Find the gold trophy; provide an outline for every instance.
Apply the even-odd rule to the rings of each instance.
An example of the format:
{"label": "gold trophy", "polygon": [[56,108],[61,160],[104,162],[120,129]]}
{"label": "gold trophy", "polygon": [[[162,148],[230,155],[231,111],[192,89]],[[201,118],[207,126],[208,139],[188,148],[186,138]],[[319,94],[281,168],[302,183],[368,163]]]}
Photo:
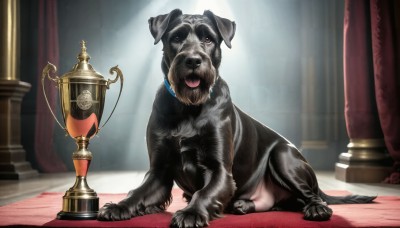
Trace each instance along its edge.
{"label": "gold trophy", "polygon": [[[114,111],[121,95],[123,84],[123,76],[121,71],[117,66],[110,68],[110,74],[116,73],[117,74],[114,80],[105,80],[103,76],[94,70],[94,68],[88,62],[90,57],[86,51],[85,41],[81,42],[81,52],[78,56],[78,62],[71,71],[60,77],[57,76],[51,77],[50,72],[56,73],[56,68],[53,64],[48,63],[43,70],[42,77],[42,85],[44,96],[51,112],[56,121],[70,136],[76,140],[77,150],[73,152],[72,157],[76,173],[76,180],[74,185],[67,191],[63,197],[63,204],[62,209],[57,215],[57,219],[83,220],[88,219],[96,219],[99,208],[99,199],[95,191],[88,186],[86,178],[92,157],[92,153],[88,150],[89,140],[98,133],[101,128],[107,123]],[[44,83],[46,76],[52,81],[56,83],[59,90],[61,108],[64,120],[65,127],[59,122],[49,104],[46,94]],[[99,125],[103,112],[105,101],[106,90],[109,89],[110,84],[117,82],[120,78],[120,89],[118,97],[109,117],[100,128]]]}

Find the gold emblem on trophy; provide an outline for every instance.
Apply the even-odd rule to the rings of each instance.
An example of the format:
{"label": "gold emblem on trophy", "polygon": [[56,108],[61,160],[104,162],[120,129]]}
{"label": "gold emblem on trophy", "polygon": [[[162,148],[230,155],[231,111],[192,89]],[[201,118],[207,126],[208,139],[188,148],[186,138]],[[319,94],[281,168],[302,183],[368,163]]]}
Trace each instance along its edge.
{"label": "gold emblem on trophy", "polygon": [[[56,121],[77,143],[77,150],[73,152],[72,157],[76,173],[76,180],[74,185],[67,191],[63,197],[63,204],[62,209],[57,215],[57,219],[69,219],[73,220],[96,219],[99,208],[99,199],[95,191],[88,186],[86,178],[92,157],[92,153],[88,150],[89,140],[98,133],[101,128],[106,124],[112,115],[118,103],[123,87],[123,75],[120,69],[116,66],[110,69],[110,74],[117,73],[114,80],[105,80],[103,76],[94,70],[89,61],[90,57],[86,51],[85,41],[81,42],[81,51],[77,58],[78,62],[71,71],[60,77],[56,76],[50,76],[50,71],[56,73],[56,68],[53,64],[48,63],[43,70],[42,77],[42,85],[44,96],[51,112]],[[61,109],[63,116],[65,127],[58,120],[50,106],[47,98],[44,83],[46,76],[52,81],[56,83],[59,91]],[[120,91],[116,102],[108,118],[100,128],[99,125],[102,117],[105,100],[106,91],[112,83],[117,82],[120,78]]]}

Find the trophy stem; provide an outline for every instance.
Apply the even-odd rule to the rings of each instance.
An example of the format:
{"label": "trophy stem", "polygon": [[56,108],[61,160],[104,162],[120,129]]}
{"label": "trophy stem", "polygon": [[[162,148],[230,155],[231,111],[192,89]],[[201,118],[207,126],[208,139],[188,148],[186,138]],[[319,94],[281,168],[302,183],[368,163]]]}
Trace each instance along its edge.
{"label": "trophy stem", "polygon": [[74,165],[76,173],[76,180],[74,185],[67,191],[63,197],[63,204],[62,211],[57,214],[57,219],[74,220],[79,220],[96,219],[99,208],[99,199],[95,191],[88,186],[86,177],[90,164],[92,157],[92,153],[88,149],[89,142],[89,138],[83,137],[77,137],[76,142],[78,147],[76,151],[72,155]]}

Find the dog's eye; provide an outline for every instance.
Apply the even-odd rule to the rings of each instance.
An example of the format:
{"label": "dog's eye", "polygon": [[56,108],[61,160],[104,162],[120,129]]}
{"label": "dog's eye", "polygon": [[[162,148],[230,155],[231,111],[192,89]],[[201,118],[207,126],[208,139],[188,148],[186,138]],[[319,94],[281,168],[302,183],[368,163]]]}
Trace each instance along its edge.
{"label": "dog's eye", "polygon": [[176,43],[180,43],[183,42],[186,36],[186,34],[182,32],[179,32],[175,33],[172,37],[171,41]]}
{"label": "dog's eye", "polygon": [[212,39],[208,36],[206,36],[203,38],[203,42],[208,44],[212,43]]}
{"label": "dog's eye", "polygon": [[182,41],[182,37],[178,35],[177,35],[173,37],[173,41],[176,42],[181,42]]}

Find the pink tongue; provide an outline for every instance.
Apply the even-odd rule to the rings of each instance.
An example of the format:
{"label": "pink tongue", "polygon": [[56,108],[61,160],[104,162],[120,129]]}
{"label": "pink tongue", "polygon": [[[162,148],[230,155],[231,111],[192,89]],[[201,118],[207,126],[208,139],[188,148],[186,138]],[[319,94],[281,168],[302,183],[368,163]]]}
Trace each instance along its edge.
{"label": "pink tongue", "polygon": [[185,79],[185,82],[187,86],[191,88],[195,88],[199,86],[200,84],[200,79]]}

